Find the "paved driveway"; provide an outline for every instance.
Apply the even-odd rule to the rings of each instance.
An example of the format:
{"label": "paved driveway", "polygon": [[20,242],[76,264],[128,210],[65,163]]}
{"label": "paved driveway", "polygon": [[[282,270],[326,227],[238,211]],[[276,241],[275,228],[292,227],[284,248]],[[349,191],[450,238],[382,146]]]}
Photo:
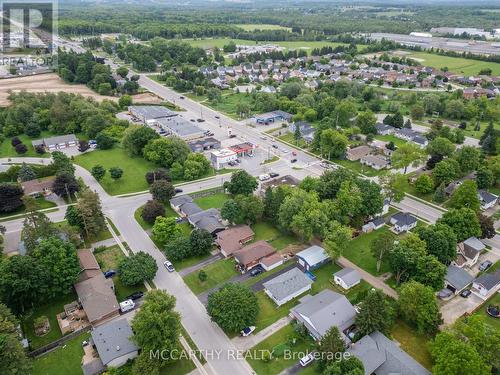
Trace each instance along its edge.
{"label": "paved driveway", "polygon": [[448,301],[442,302],[441,309],[440,309],[443,319],[443,325],[446,326],[452,324],[460,317],[466,313],[470,313],[474,310],[484,302],[481,298],[474,294],[471,294],[468,298],[464,298],[460,296],[456,296]]}

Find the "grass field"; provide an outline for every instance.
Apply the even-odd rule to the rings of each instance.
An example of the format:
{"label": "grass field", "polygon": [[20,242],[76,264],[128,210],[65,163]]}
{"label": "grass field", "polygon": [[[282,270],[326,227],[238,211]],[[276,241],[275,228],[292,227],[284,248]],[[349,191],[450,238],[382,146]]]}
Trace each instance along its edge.
{"label": "grass field", "polygon": [[35,375],[62,374],[82,374],[81,366],[81,362],[84,352],[82,345],[82,342],[86,340],[90,337],[90,333],[85,333],[72,339],[64,344],[64,346],[58,348],[53,351],[38,358],[33,361],[33,367],[32,374]]}
{"label": "grass field", "polygon": [[216,194],[211,195],[204,197],[196,198],[195,197],[194,202],[196,202],[201,209],[205,210],[211,208],[222,208],[223,204],[228,200],[230,199],[230,196],[226,194],[222,193],[218,193]]}
{"label": "grass field", "polygon": [[[56,203],[47,200],[42,197],[36,198],[36,200],[38,205],[38,209],[45,209],[55,207],[57,206]],[[10,216],[23,214],[25,213],[25,209],[24,204],[23,206],[15,211],[7,213],[2,213],[0,214],[0,218],[10,217]]]}
{"label": "grass field", "polygon": [[[311,50],[315,48],[320,48],[324,46],[330,46],[335,47],[341,45],[347,45],[343,43],[337,43],[326,41],[296,41],[260,42],[239,39],[219,38],[213,39],[184,39],[183,41],[187,42],[193,46],[200,47],[206,49],[216,47],[222,48],[223,46],[228,44],[231,40],[238,45],[270,44],[278,45],[283,47],[287,49],[300,49]],[[358,48],[361,49],[364,45],[359,45]]]}
{"label": "grass field", "polygon": [[490,305],[500,305],[500,294],[496,293],[492,297],[481,306],[474,314],[480,316],[484,322],[491,326],[492,328],[496,330],[500,330],[500,319],[491,317],[491,316],[487,314],[486,308]]}
{"label": "grass field", "polygon": [[333,162],[343,166],[346,168],[351,170],[357,173],[360,173],[366,176],[371,177],[378,176],[384,173],[386,171],[384,170],[377,170],[368,166],[366,166],[362,164],[358,161],[352,161],[345,159],[334,159]]}
{"label": "grass field", "polygon": [[292,325],[287,325],[257,345],[250,349],[256,353],[263,353],[259,351],[275,351],[274,357],[267,361],[261,358],[252,358],[247,360],[257,374],[262,375],[272,375],[277,374],[289,367],[294,366],[300,358],[284,359],[283,354],[278,356],[279,348],[285,347],[296,353],[315,350],[315,346],[313,340],[309,338],[297,338],[295,344],[290,346],[292,339],[297,337],[297,336]]}
{"label": "grass field", "polygon": [[198,277],[198,272],[192,273],[184,277],[184,281],[193,292],[198,295],[203,292],[211,289],[222,283],[227,281],[238,274],[237,273],[234,266],[235,262],[233,259],[224,259],[211,264],[204,268],[204,270],[208,276],[206,281],[201,282]]}
{"label": "grass field", "polygon": [[462,73],[466,75],[477,75],[481,69],[490,68],[493,75],[500,75],[500,63],[488,62],[476,60],[445,56],[424,52],[413,52],[407,56],[409,57],[418,59],[421,64],[427,66],[439,69],[445,67],[447,67],[451,72]]}
{"label": "grass field", "polygon": [[236,111],[237,105],[239,102],[248,104],[251,108],[252,101],[251,97],[243,93],[231,93],[227,95],[223,95],[220,102],[213,103],[208,101],[203,103],[217,111],[224,113],[234,119],[240,120],[238,113]]}
{"label": "grass field", "polygon": [[268,24],[235,24],[234,26],[240,27],[241,28],[246,31],[265,30],[291,30],[291,28],[278,25]]}
{"label": "grass field", "polygon": [[256,293],[257,300],[260,310],[255,324],[256,328],[255,333],[267,327],[282,318],[288,315],[290,309],[298,304],[299,300],[302,296],[300,296],[278,307],[264,291],[260,291]]}
{"label": "grass field", "polygon": [[278,229],[268,222],[261,221],[251,226],[255,234],[254,241],[264,240],[267,241],[275,248],[279,251],[291,244],[296,244],[300,242],[297,239],[291,235],[287,235],[280,232]]}
{"label": "grass field", "polygon": [[385,232],[389,232],[389,228],[385,225],[383,228],[369,233],[365,233],[352,240],[348,245],[347,248],[342,255],[357,265],[373,275],[378,276],[390,270],[387,262],[382,262],[380,272],[377,274],[376,267],[376,260],[370,250],[370,243],[381,234]]}
{"label": "grass field", "polygon": [[17,136],[22,142],[22,143],[26,145],[28,150],[25,154],[18,154],[15,150],[11,143],[11,137],[7,137],[0,145],[0,157],[47,157],[48,153],[41,154],[37,154],[34,149],[31,143],[33,140],[42,138],[47,137],[54,136],[50,132],[44,131],[38,137],[32,138],[24,134]]}
{"label": "grass field", "polygon": [[[31,311],[28,311],[21,319],[21,323],[23,330],[29,340],[32,349],[36,349],[48,344],[62,337],[61,331],[57,322],[56,314],[60,313],[64,311],[64,305],[77,300],[76,295],[72,290],[70,294],[63,295],[50,300],[45,304],[37,307]],[[34,332],[34,328],[33,324],[34,320],[41,316],[45,316],[48,318],[51,330],[46,334],[42,336],[36,336]]]}
{"label": "grass field", "polygon": [[432,361],[430,353],[427,347],[430,338],[424,335],[420,335],[415,332],[415,330],[410,327],[404,322],[400,320],[397,320],[391,331],[392,338],[399,342],[403,350],[416,360],[423,366],[429,370],[432,368]]}
{"label": "grass field", "polygon": [[148,186],[144,176],[148,171],[158,168],[155,164],[151,163],[140,157],[130,157],[122,147],[116,147],[108,150],[97,150],[80,155],[75,157],[74,162],[77,164],[90,171],[94,165],[101,165],[107,170],[112,167],[118,167],[122,168],[124,172],[122,178],[116,181],[111,178],[108,171],[100,182],[101,186],[111,195],[125,194],[147,190]]}

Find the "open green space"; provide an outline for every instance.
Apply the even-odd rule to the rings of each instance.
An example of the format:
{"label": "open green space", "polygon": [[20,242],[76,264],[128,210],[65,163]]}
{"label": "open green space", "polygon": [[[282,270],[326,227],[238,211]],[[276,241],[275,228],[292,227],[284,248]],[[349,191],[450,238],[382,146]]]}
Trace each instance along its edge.
{"label": "open green space", "polygon": [[203,268],[207,275],[207,279],[203,282],[199,280],[197,271],[184,277],[184,281],[193,292],[196,295],[211,289],[222,283],[229,281],[230,279],[238,274],[235,268],[235,261],[232,259],[224,259],[211,264]]}
{"label": "open green space", "polygon": [[[262,353],[261,351],[274,351],[274,357],[267,361],[267,360],[260,358],[252,358],[247,360],[257,374],[262,375],[274,375],[279,373],[289,367],[293,366],[298,362],[298,358],[284,359],[282,352],[285,349],[290,349],[294,352],[304,352],[314,350],[315,346],[312,338],[302,338],[297,335],[292,325],[287,325],[251,349],[257,353]],[[295,337],[295,343],[292,342]]]}
{"label": "open green space", "polygon": [[[105,271],[112,269],[117,271],[120,261],[125,258],[125,255],[119,247],[118,245],[113,245],[115,246],[109,247],[102,251],[95,252],[95,256],[102,270]],[[139,291],[146,292],[146,287],[142,284],[131,286],[124,285],[120,280],[119,276],[115,275],[112,279],[113,279],[115,290],[115,294],[118,300],[118,301],[122,301],[128,296],[134,292]]]}
{"label": "open green space", "polygon": [[370,233],[364,233],[352,240],[350,242],[342,255],[366,271],[373,275],[378,276],[389,271],[389,266],[386,261],[382,261],[379,274],[376,270],[376,260],[370,250],[370,245],[374,239],[384,232],[389,232],[389,227],[386,226]]}
{"label": "open green space", "polygon": [[11,137],[7,137],[4,141],[0,143],[0,157],[47,157],[49,153],[40,154],[36,153],[32,145],[32,141],[36,139],[53,136],[53,134],[47,131],[43,131],[38,137],[33,138],[23,134],[17,136],[26,146],[28,150],[25,154],[18,154],[15,149],[11,144]]}
{"label": "open green space", "polygon": [[204,197],[195,198],[194,201],[201,209],[206,210],[212,208],[222,208],[223,204],[232,197],[224,193],[217,193],[212,195],[208,195]]}
{"label": "open green space", "polygon": [[273,300],[263,291],[258,291],[256,295],[259,307],[259,311],[255,325],[256,329],[254,333],[255,333],[269,326],[277,321],[282,318],[288,315],[290,309],[298,304],[299,300],[302,296],[298,296],[298,297],[278,307]]}
{"label": "open green space", "polygon": [[108,150],[96,150],[79,155],[74,158],[74,162],[89,171],[96,165],[101,165],[107,170],[112,167],[118,167],[122,168],[124,172],[122,178],[116,181],[111,178],[108,172],[100,182],[101,186],[111,195],[124,194],[148,190],[148,185],[144,177],[147,172],[157,168],[156,164],[151,163],[140,157],[131,157],[122,147],[116,147]]}
{"label": "open green space", "polygon": [[246,31],[265,30],[291,30],[291,28],[278,25],[268,24],[235,24],[234,26],[240,27],[241,28]]}
{"label": "open green space", "polygon": [[473,315],[480,316],[482,320],[496,330],[500,330],[500,319],[491,317],[487,312],[486,309],[489,305],[493,305],[500,306],[500,295],[499,293],[495,293],[491,298],[481,305],[479,309]]}
{"label": "open green space", "polygon": [[[30,342],[31,349],[35,350],[56,340],[63,336],[57,322],[56,314],[60,313],[64,311],[64,305],[73,302],[77,300],[77,296],[71,288],[70,294],[61,295],[48,301],[44,304],[27,311],[25,314],[20,317],[23,331]],[[33,321],[40,316],[45,316],[48,318],[50,325],[50,331],[42,336],[36,336],[34,330]]]}
{"label": "open green space", "polygon": [[104,227],[97,235],[85,236],[84,241],[86,245],[86,246],[90,246],[94,243],[106,240],[112,238],[112,234],[111,233],[108,229],[107,227]]}
{"label": "open green space", "polygon": [[[221,48],[232,40],[236,45],[247,45],[270,44],[278,45],[288,49],[301,49],[310,50],[327,46],[335,47],[341,45],[345,45],[347,44],[324,41],[273,41],[269,42],[263,41],[259,42],[248,40],[224,38],[216,38],[212,39],[182,39],[186,42],[193,46],[200,47],[206,49],[217,47]],[[365,46],[359,45],[358,50]]]}
{"label": "open green space", "polygon": [[375,140],[376,139],[387,142],[393,142],[396,147],[399,147],[406,143],[408,143],[407,142],[393,135],[379,135],[375,136]]}
{"label": "open green space", "polygon": [[237,111],[237,107],[238,103],[242,103],[247,104],[251,106],[252,102],[251,96],[244,93],[231,93],[223,96],[219,102],[214,102],[208,101],[204,103],[206,105],[210,107],[219,112],[224,113],[234,119],[240,119],[239,115]]}
{"label": "open green space", "polygon": [[[57,204],[51,201],[49,201],[42,197],[38,197],[37,199],[36,197],[36,201],[40,210],[55,207],[57,206]],[[0,213],[0,218],[11,217],[9,216],[25,214],[24,213],[26,212],[24,205],[18,209],[12,212],[6,213]]]}
{"label": "open green space", "polygon": [[419,334],[404,322],[398,319],[391,330],[391,337],[398,342],[403,350],[416,360],[423,366],[429,370],[432,368],[432,359],[427,345],[430,339],[428,336]]}
{"label": "open green space", "polygon": [[387,171],[383,169],[381,170],[376,170],[368,166],[366,166],[362,164],[358,161],[352,161],[344,159],[335,159],[334,162],[351,170],[355,172],[360,173],[364,175],[369,177],[373,177],[378,176]]}
{"label": "open green space", "polygon": [[63,374],[82,374],[81,361],[84,354],[84,350],[82,346],[82,341],[88,341],[90,334],[88,333],[84,333],[68,341],[62,346],[34,360],[32,374],[35,375]]}
{"label": "open green space", "polygon": [[211,256],[211,254],[206,254],[204,255],[191,257],[177,261],[172,261],[173,264],[177,272],[178,271],[193,266],[205,260]]}
{"label": "open green space", "polygon": [[271,244],[273,247],[279,251],[284,249],[289,245],[301,243],[293,235],[284,234],[271,224],[267,222],[263,221],[259,221],[251,226],[251,227],[255,234],[254,241],[264,240]]}
{"label": "open green space", "polygon": [[417,59],[423,65],[439,69],[446,67],[452,72],[458,73],[462,73],[465,75],[477,75],[481,69],[491,68],[493,75],[500,75],[500,63],[490,62],[454,57],[443,56],[426,52],[411,52],[408,57]]}

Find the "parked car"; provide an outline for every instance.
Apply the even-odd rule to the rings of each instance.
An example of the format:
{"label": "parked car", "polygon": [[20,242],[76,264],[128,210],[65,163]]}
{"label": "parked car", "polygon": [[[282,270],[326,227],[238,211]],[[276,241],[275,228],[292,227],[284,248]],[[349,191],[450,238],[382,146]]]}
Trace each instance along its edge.
{"label": "parked car", "polygon": [[184,192],[183,191],[183,189],[178,188],[174,188],[176,189],[174,190],[176,194]]}
{"label": "parked car", "polygon": [[292,163],[296,163],[297,161],[297,160],[295,157],[293,160],[292,158],[290,162]]}
{"label": "parked car", "polygon": [[206,135],[209,136],[214,136],[214,133],[210,132],[207,132]]}
{"label": "parked car", "polygon": [[123,313],[127,312],[135,308],[135,304],[131,298],[120,303],[120,311]]}
{"label": "parked car", "polygon": [[230,136],[229,134],[229,138],[234,138],[237,136],[235,134],[231,134]]}
{"label": "parked car", "polygon": [[493,263],[489,260],[485,260],[487,261],[482,262],[479,267],[480,272],[481,271],[485,271],[491,267]]}
{"label": "parked car", "polygon": [[196,120],[196,121],[200,123],[205,122],[205,120],[200,118]]}
{"label": "parked car", "polygon": [[272,146],[273,148],[278,149],[278,145],[274,144]]}
{"label": "parked car", "polygon": [[108,270],[103,273],[105,278],[110,278],[116,275],[116,271],[114,270]]}
{"label": "parked car", "polygon": [[268,174],[261,174],[263,175],[259,175],[259,177],[258,177],[260,181],[265,181],[270,179],[270,175]]}
{"label": "parked car", "polygon": [[313,362],[314,358],[314,357],[313,353],[309,353],[301,358],[299,362],[302,367],[305,367],[312,362]]}
{"label": "parked car", "polygon": [[185,220],[184,219],[180,217],[176,217],[175,220],[176,223],[181,223]]}
{"label": "parked car", "polygon": [[471,294],[472,293],[471,290],[467,289],[465,290],[463,290],[460,294],[460,296],[464,298],[468,298]]}
{"label": "parked car", "polygon": [[257,266],[257,267],[252,268],[250,272],[250,276],[253,277],[254,277],[266,271],[261,267]]}
{"label": "parked car", "polygon": [[143,297],[144,296],[144,292],[141,291],[137,291],[126,297],[126,300],[132,300],[134,301]]}
{"label": "parked car", "polygon": [[270,172],[269,175],[271,178],[274,178],[279,176],[279,173],[274,172]]}
{"label": "parked car", "polygon": [[180,99],[185,99],[185,97],[184,96],[180,96]]}
{"label": "parked car", "polygon": [[267,138],[268,137],[264,136],[259,137],[263,140],[267,140]]}
{"label": "parked car", "polygon": [[220,116],[216,115],[215,116],[214,115],[215,119],[220,119]]}
{"label": "parked car", "polygon": [[166,269],[170,272],[174,272],[175,270],[174,266],[173,265],[170,261],[168,261],[168,260],[164,262],[164,265]]}
{"label": "parked car", "polygon": [[195,119],[190,119],[191,122],[195,122]]}
{"label": "parked car", "polygon": [[245,328],[240,332],[241,336],[246,337],[250,335],[254,330],[255,332],[256,327],[254,326],[250,326]]}

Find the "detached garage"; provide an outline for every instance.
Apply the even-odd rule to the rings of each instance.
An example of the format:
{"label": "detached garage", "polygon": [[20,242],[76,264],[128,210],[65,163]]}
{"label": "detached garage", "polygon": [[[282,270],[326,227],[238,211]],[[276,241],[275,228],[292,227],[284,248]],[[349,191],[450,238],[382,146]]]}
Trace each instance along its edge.
{"label": "detached garage", "polygon": [[265,292],[278,306],[280,306],[311,289],[312,280],[297,268],[296,267],[268,281],[263,284]]}
{"label": "detached garage", "polygon": [[311,271],[330,261],[330,257],[322,247],[314,245],[296,254],[298,266],[305,271]]}

